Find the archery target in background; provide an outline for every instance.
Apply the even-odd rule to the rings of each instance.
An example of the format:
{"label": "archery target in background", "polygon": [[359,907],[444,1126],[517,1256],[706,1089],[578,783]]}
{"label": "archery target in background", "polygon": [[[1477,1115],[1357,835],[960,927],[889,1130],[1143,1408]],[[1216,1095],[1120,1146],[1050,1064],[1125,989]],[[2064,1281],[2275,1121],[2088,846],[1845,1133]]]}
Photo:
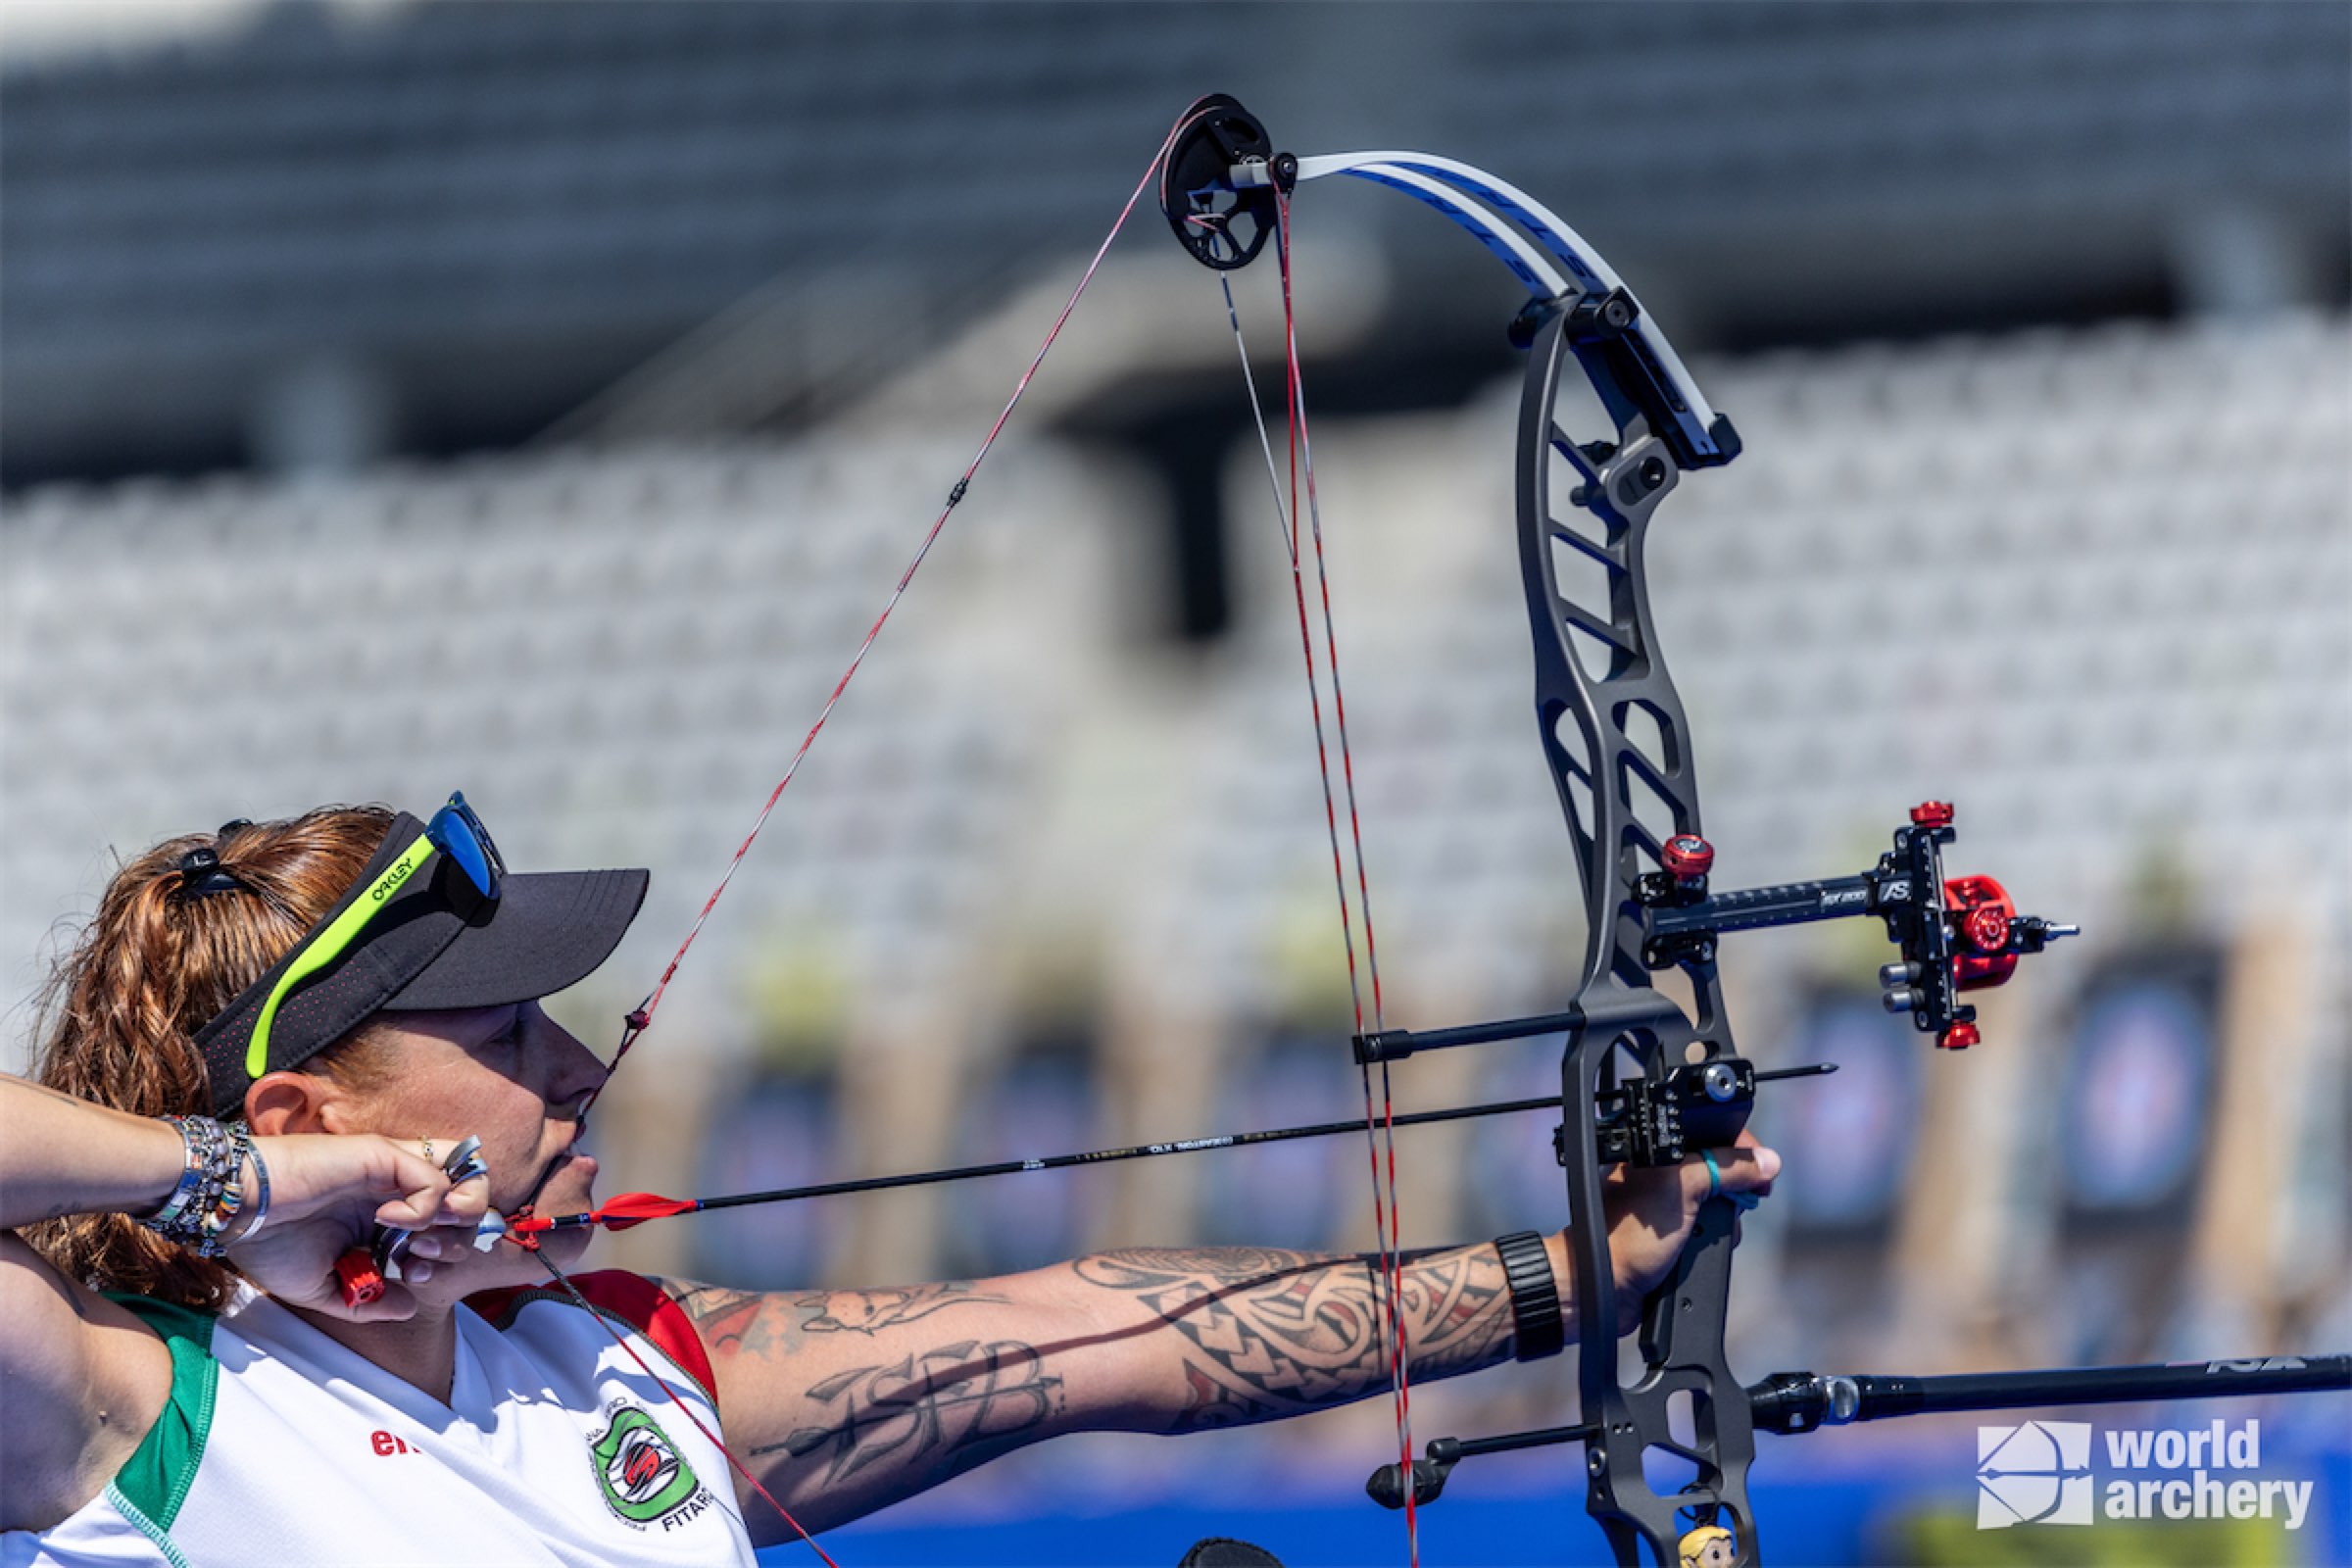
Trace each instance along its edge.
{"label": "archery target in background", "polygon": [[[1360,1136],[1303,1140],[1218,1152],[1203,1174],[1198,1234],[1208,1244],[1321,1250],[1334,1247],[1367,1201],[1364,1144]],[[1362,1117],[1363,1109],[1354,1075],[1334,1069],[1332,1043],[1338,1032],[1275,1030],[1264,1035],[1225,1078],[1218,1097],[1218,1130],[1255,1130]]]}
{"label": "archery target in background", "polygon": [[1777,1183],[1773,1203],[1793,1232],[1877,1245],[1891,1228],[1910,1177],[1921,1106],[1923,1063],[1931,1059],[1915,1030],[1888,1019],[1874,994],[1827,988],[1813,992],[1798,1008],[1796,1025],[1781,1056],[1789,1062],[1833,1062],[1837,1074],[1770,1087],[1771,1143],[1802,1152]]}
{"label": "archery target in background", "polygon": [[2199,1184],[2208,1139],[2216,1059],[2220,958],[2208,949],[2147,952],[2115,965],[2089,985],[2068,1046],[2060,1103],[2063,1122],[2058,1140],[2069,1228],[2097,1231],[2128,1224],[2171,1224]]}
{"label": "archery target in background", "polygon": [[2044,1136],[2058,1184],[2057,1259],[2067,1286],[2049,1305],[2062,1346],[2087,1360],[2139,1360],[2171,1354],[2179,1325],[2204,1305],[2190,1273],[2197,1247],[2196,1213],[2210,1179],[2216,1082],[2219,1076],[2223,956],[2211,949],[2168,944],[2118,956],[2087,984],[2068,1038]]}
{"label": "archery target in background", "polygon": [[[838,1085],[831,1073],[770,1072],[750,1076],[713,1101],[693,1192],[710,1194],[761,1191],[838,1179],[844,1152],[838,1133]],[[798,1289],[822,1280],[854,1199],[759,1205],[704,1214],[683,1223],[691,1235],[691,1273],[698,1278],[725,1281],[739,1289]]]}
{"label": "archery target in background", "polygon": [[[999,1073],[976,1093],[960,1122],[953,1162],[959,1165],[989,1163],[1100,1148],[1107,1143],[1093,1035],[1054,1032],[1024,1040]],[[1103,1170],[1081,1167],[1067,1170],[1030,1171],[961,1183],[950,1190],[940,1248],[943,1266],[953,1277],[980,1277],[1039,1267],[1083,1253],[1110,1195]]]}

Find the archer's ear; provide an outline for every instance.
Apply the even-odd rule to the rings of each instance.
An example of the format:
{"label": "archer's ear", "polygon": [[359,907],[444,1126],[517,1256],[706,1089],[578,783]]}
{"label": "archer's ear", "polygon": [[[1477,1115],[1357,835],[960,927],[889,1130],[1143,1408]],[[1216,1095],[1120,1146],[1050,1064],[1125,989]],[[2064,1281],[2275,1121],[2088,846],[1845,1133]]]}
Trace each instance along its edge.
{"label": "archer's ear", "polygon": [[249,1087],[244,1102],[246,1118],[256,1136],[274,1136],[341,1131],[342,1116],[337,1113],[340,1091],[329,1079],[288,1070],[269,1073]]}

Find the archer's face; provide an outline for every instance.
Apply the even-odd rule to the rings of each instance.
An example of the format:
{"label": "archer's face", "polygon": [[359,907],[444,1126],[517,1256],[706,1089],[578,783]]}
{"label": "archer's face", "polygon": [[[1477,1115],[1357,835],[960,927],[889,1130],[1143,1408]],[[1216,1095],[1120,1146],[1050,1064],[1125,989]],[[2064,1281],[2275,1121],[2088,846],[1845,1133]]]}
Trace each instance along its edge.
{"label": "archer's face", "polygon": [[[578,1040],[553,1021],[535,1001],[509,1006],[378,1015],[394,1026],[400,1073],[368,1094],[360,1107],[368,1130],[398,1139],[430,1138],[438,1154],[468,1135],[478,1137],[488,1165],[491,1206],[510,1216],[527,1202],[544,1214],[575,1212],[592,1206],[596,1162],[577,1148],[583,1102],[605,1077],[602,1064]],[[518,1280],[540,1280],[542,1272],[515,1248],[503,1244],[490,1253],[446,1260],[436,1271],[430,1294],[455,1296]],[[590,1232],[553,1234],[546,1240],[561,1266],[583,1250]]]}

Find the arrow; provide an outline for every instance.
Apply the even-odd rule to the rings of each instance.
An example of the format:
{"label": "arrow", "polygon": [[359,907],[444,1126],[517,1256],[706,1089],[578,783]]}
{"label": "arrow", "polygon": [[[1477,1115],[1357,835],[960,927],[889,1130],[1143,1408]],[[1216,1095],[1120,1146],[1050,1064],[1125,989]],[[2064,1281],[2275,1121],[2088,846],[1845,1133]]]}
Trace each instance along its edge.
{"label": "arrow", "polygon": [[[1359,1119],[1156,1143],[750,1193],[679,1200],[646,1192],[617,1195],[594,1210],[554,1216],[525,1215],[509,1221],[508,1236],[524,1239],[553,1231],[598,1226],[616,1232],[652,1220],[699,1212],[1136,1159],[1341,1135],[1365,1130]],[[1557,1111],[1561,1102],[1557,1095],[1396,1115],[1392,1124],[1400,1127],[1547,1109]],[[1756,1072],[1758,1083],[1836,1072],[1836,1064],[1818,1063]]]}
{"label": "arrow", "polygon": [[[599,1226],[617,1231],[651,1220],[711,1210],[960,1181],[980,1178],[1365,1132],[1365,1123],[1358,1119],[1132,1146],[751,1193],[693,1199],[674,1199],[647,1193],[620,1194],[594,1210],[570,1214],[521,1217],[510,1222],[510,1235],[528,1237],[556,1230]],[[1545,1109],[1557,1112],[1561,1102],[1557,1095],[1396,1115],[1394,1125],[1406,1126]]]}

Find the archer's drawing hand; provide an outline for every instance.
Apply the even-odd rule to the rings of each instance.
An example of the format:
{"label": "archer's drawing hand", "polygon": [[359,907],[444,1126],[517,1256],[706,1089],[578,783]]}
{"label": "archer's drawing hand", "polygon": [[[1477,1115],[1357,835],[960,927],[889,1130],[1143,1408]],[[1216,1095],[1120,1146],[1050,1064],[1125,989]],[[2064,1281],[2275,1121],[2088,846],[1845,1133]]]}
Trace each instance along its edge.
{"label": "archer's drawing hand", "polygon": [[[1619,1317],[1617,1332],[1622,1336],[1639,1326],[1642,1299],[1664,1280],[1692,1233],[1701,1204],[1709,1199],[1712,1178],[1704,1158],[1692,1157],[1672,1168],[1613,1169],[1607,1178],[1605,1200]],[[1733,1149],[1714,1152],[1724,1194],[1768,1196],[1782,1165],[1781,1157],[1743,1129]]]}
{"label": "archer's drawing hand", "polygon": [[229,1242],[228,1259],[254,1283],[286,1304],[356,1321],[407,1319],[418,1305],[405,1286],[392,1283],[378,1301],[349,1307],[343,1301],[334,1263],[346,1250],[367,1244],[375,1223],[422,1233],[444,1226],[469,1236],[487,1208],[489,1182],[479,1178],[454,1186],[439,1165],[424,1155],[422,1143],[366,1134],[310,1134],[257,1138],[255,1147],[269,1168],[271,1196],[269,1212],[259,1231]]}

